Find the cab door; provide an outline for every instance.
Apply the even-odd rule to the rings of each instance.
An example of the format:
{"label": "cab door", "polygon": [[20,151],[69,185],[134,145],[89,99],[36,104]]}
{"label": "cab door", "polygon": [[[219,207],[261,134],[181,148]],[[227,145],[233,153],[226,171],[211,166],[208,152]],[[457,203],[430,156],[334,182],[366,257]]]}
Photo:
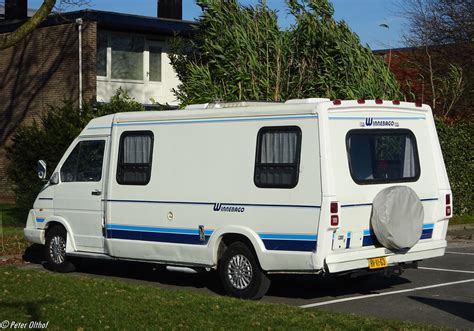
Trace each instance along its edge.
{"label": "cab door", "polygon": [[108,137],[80,138],[60,168],[60,181],[55,187],[54,207],[55,215],[64,218],[71,228],[77,250],[102,253],[104,249],[103,221],[104,219],[103,198],[105,190],[106,167],[107,161],[105,155],[107,155]]}

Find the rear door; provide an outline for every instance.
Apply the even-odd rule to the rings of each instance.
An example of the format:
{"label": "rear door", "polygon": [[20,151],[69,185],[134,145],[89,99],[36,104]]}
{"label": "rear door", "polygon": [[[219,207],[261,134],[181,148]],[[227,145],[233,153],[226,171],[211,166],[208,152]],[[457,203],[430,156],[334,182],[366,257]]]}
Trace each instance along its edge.
{"label": "rear door", "polygon": [[55,214],[65,219],[71,227],[77,249],[81,251],[104,252],[103,217],[103,199],[106,158],[105,159],[108,137],[81,138],[77,142],[61,166],[60,171],[60,180],[59,184],[55,186],[55,193],[54,204]]}
{"label": "rear door", "polygon": [[433,155],[434,147],[430,138],[430,119],[424,111],[369,107],[365,108],[359,107],[329,112],[330,140],[334,165],[334,182],[337,199],[340,203],[340,227],[335,238],[340,238],[344,242],[332,246],[342,250],[365,248],[377,246],[377,241],[371,225],[371,216],[374,199],[378,193],[389,187],[398,186],[406,186],[414,190],[421,201],[424,210],[423,231],[420,240],[428,240],[432,237],[438,198],[438,188]]}

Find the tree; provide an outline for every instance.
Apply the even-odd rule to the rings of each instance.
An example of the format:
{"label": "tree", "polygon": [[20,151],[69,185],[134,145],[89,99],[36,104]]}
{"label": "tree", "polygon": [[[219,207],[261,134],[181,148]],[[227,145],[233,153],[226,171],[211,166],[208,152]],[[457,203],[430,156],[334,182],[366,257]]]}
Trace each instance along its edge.
{"label": "tree", "polygon": [[204,9],[196,27],[196,33],[189,43],[179,39],[174,45],[171,61],[182,83],[175,92],[182,105],[220,100],[231,101],[247,100],[268,101],[281,101],[293,98],[320,97],[337,98],[383,98],[388,99],[400,97],[399,85],[381,58],[375,56],[369,48],[361,46],[359,38],[349,28],[344,21],[336,22],[333,17],[334,9],[329,0],[291,0],[287,2],[289,13],[296,21],[289,29],[279,30],[276,11],[269,10],[264,0],[254,7],[240,5],[237,0],[201,0],[196,2]]}
{"label": "tree", "polygon": [[474,50],[474,2],[470,0],[400,0],[401,14],[407,18],[408,24],[404,36],[406,44],[420,50],[412,56],[414,65],[420,69],[422,76],[427,77],[430,87],[430,96],[433,109],[437,114],[446,117],[450,115],[468,117],[472,116],[472,104],[474,100],[474,59],[472,55]]}
{"label": "tree", "polygon": [[[32,17],[25,22],[13,32],[0,35],[0,50],[8,48],[13,46],[33,32],[33,30],[39,26],[48,16],[52,11],[58,0],[45,0],[41,6],[35,13]],[[85,1],[79,0],[59,0],[59,6],[78,5],[85,4]]]}

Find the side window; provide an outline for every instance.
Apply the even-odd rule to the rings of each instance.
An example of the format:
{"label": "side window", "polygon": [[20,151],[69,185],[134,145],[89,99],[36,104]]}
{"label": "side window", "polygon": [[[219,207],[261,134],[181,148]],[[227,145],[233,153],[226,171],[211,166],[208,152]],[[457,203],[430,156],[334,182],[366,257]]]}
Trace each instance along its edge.
{"label": "side window", "polygon": [[97,182],[101,180],[103,161],[105,142],[104,140],[88,140],[86,141],[80,141],[74,148],[61,168],[60,174],[62,182]]}
{"label": "side window", "polygon": [[370,130],[351,130],[347,135],[346,141],[348,158],[351,175],[354,181],[359,184],[391,183],[417,181],[420,175],[420,168],[417,149],[416,140],[412,132],[405,129],[397,129],[381,130],[374,129]]}
{"label": "side window", "polygon": [[265,127],[259,130],[257,141],[257,146],[254,176],[254,182],[257,187],[264,188],[294,188],[298,183],[301,140],[301,128],[294,126],[288,127]]}
{"label": "side window", "polygon": [[118,161],[116,178],[118,183],[124,185],[147,185],[151,177],[151,172],[154,137],[152,131],[130,131],[122,133],[120,140]]}

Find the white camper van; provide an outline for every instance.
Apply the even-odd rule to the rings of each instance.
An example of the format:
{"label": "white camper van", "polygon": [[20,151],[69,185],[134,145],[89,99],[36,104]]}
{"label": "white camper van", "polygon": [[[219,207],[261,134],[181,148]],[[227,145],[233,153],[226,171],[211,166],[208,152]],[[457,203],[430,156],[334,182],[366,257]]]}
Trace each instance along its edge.
{"label": "white camper van", "polygon": [[[322,273],[337,274],[406,267],[417,261],[444,255],[448,222],[452,214],[452,196],[431,110],[426,105],[380,100],[330,101],[326,99],[304,99],[277,103],[258,103],[252,102],[191,105],[182,111],[119,113],[92,120],[68,149],[34,203],[24,231],[28,241],[45,245],[47,263],[58,271],[70,270],[70,256],[144,261],[167,265],[218,270],[223,286],[230,295],[243,298],[260,298],[270,286],[268,275],[274,273]],[[44,178],[47,169],[42,164],[39,175]]]}

